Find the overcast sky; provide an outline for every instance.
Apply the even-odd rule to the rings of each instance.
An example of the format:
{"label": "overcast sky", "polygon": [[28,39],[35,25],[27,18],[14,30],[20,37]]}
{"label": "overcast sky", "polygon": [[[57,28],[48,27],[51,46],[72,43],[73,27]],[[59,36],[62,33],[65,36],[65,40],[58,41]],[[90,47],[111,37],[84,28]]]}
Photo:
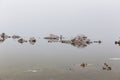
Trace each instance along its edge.
{"label": "overcast sky", "polygon": [[38,35],[38,34],[42,35],[46,35],[52,33],[58,34],[69,35],[86,34],[90,36],[98,36],[113,37],[118,37],[120,34],[120,1],[118,0],[0,0],[0,30],[1,34],[3,32],[14,34],[14,33],[19,34],[23,34],[23,33],[27,35],[29,34],[33,34]]}

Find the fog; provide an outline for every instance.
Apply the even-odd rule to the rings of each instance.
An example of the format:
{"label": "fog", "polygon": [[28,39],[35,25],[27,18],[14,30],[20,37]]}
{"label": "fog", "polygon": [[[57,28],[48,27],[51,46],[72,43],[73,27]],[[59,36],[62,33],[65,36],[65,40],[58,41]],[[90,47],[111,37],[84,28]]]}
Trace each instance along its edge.
{"label": "fog", "polygon": [[0,3],[0,32],[6,32],[10,34],[14,34],[35,35],[46,35],[51,33],[67,35],[72,36],[70,35],[84,34],[88,35],[92,37],[94,36],[98,36],[101,38],[102,38],[104,34],[104,39],[109,36],[112,38],[118,37],[120,32],[119,33],[120,26],[119,20],[120,22],[120,15],[119,17],[120,12],[119,7],[120,9],[120,4],[119,6],[120,1],[116,0],[71,0],[26,0],[1,0]]}

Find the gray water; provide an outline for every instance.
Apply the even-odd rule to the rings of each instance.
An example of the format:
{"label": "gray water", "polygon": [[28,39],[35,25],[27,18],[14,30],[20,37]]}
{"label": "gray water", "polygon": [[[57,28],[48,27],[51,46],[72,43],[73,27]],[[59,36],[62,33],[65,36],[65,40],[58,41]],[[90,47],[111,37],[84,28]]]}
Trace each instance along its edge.
{"label": "gray water", "polygon": [[[110,43],[106,42],[99,44],[91,44],[83,48],[82,47],[78,48],[73,46],[69,44],[64,44],[57,42],[52,43],[48,43],[47,40],[37,38],[37,41],[35,45],[32,45],[28,43],[21,44],[17,42],[17,40],[12,39],[8,39],[4,42],[0,44],[0,51],[1,49],[0,58],[0,80],[120,80],[120,75],[119,77],[120,71],[119,67],[120,65],[120,56],[119,52],[120,52],[119,46],[114,44],[114,41],[111,45]],[[106,63],[113,69],[109,70],[103,70],[104,64],[105,63]],[[83,67],[82,68],[81,64],[86,62],[87,66]]]}

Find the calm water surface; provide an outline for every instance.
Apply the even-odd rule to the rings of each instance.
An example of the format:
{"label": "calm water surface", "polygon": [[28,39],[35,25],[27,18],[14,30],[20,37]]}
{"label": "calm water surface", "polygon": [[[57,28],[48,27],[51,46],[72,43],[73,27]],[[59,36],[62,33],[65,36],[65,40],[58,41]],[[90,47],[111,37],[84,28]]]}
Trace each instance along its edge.
{"label": "calm water surface", "polygon": [[[114,44],[114,42],[120,39],[120,0],[0,0],[0,34],[4,32],[9,35],[13,34],[19,35],[28,40],[28,39],[34,35],[38,42],[34,45],[27,43],[21,44],[16,41],[18,40],[8,39],[4,43],[0,43],[0,80],[120,80],[120,46]],[[80,34],[84,34],[88,36],[92,40],[101,40],[104,42],[100,44],[91,44],[83,48],[83,47],[78,48],[69,44],[63,44],[58,42],[52,43],[48,43],[48,41],[42,38],[52,33],[58,35],[62,35],[66,37],[71,38],[71,36],[75,36],[80,33]]]}
{"label": "calm water surface", "polygon": [[[32,45],[28,43],[21,44],[16,41],[18,40],[8,39],[2,43],[0,43],[0,80],[120,80],[120,75],[119,77],[120,71],[120,67],[119,69],[120,63],[119,59],[120,57],[120,47],[116,45],[113,44],[115,43],[111,41],[111,43],[107,42],[105,42],[101,44],[91,44],[86,47],[82,48],[78,48],[68,44],[64,44],[56,42],[54,43],[48,43],[47,40],[45,40],[41,38],[42,39],[37,39],[37,43],[34,45]],[[111,68],[111,70],[103,70],[103,67],[105,67],[104,63],[107,63]],[[87,66],[83,67],[82,68],[81,64],[86,62]]]}

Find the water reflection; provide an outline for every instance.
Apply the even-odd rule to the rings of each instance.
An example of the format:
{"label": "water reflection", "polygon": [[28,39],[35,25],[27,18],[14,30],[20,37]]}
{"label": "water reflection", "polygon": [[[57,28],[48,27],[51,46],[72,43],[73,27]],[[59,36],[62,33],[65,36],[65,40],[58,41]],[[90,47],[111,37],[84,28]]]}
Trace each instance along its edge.
{"label": "water reflection", "polygon": [[71,43],[72,46],[79,48],[83,48],[88,47],[86,46],[90,44],[82,43]]}
{"label": "water reflection", "polygon": [[21,36],[15,35],[12,36],[13,39],[17,39],[21,38]]}
{"label": "water reflection", "polygon": [[59,42],[59,39],[47,39],[48,41],[48,43]]}
{"label": "water reflection", "polygon": [[34,73],[38,72],[38,70],[34,70],[33,68],[33,70],[31,69],[24,72],[28,72],[32,73],[30,72]]}

